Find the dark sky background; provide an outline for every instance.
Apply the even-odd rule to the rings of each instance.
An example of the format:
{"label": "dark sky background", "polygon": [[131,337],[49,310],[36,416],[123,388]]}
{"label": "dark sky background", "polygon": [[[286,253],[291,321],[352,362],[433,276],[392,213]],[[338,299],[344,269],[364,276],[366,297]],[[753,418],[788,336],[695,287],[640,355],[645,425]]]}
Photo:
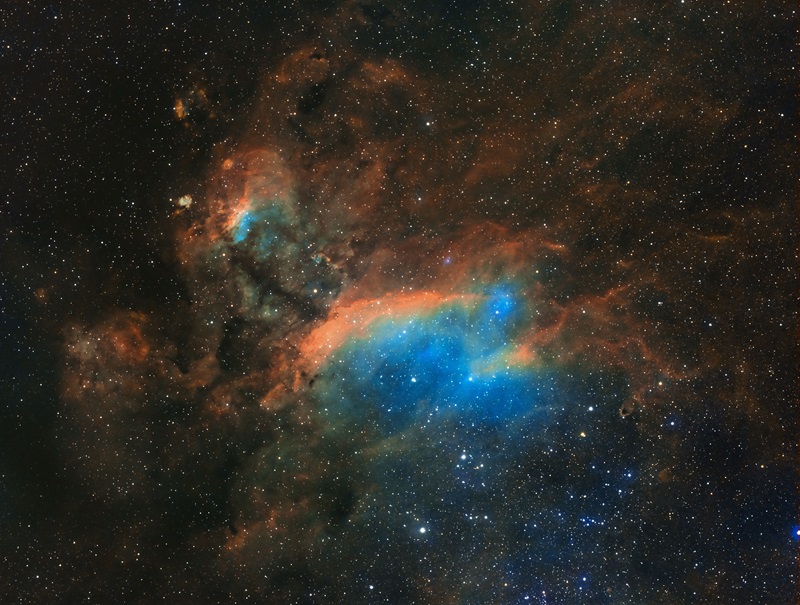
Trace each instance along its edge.
{"label": "dark sky background", "polygon": [[119,603],[660,604],[715,603],[792,604],[798,602],[797,301],[797,9],[795,3],[620,2],[244,2],[211,5],[184,0],[140,3],[8,3],[0,9],[1,202],[0,601],[11,603]]}

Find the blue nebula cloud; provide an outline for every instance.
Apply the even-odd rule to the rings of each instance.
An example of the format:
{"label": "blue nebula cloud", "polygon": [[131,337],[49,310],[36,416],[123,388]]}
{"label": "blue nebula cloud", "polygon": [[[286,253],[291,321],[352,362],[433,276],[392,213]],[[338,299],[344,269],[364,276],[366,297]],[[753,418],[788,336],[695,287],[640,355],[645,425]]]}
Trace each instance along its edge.
{"label": "blue nebula cloud", "polygon": [[253,211],[247,210],[239,219],[239,221],[234,230],[232,239],[235,243],[239,244],[245,241],[250,232],[250,231],[257,219]]}
{"label": "blue nebula cloud", "polygon": [[388,318],[374,323],[366,337],[351,339],[323,368],[319,397],[325,420],[335,426],[353,427],[369,419],[381,433],[389,434],[456,416],[464,421],[492,425],[507,425],[517,423],[551,408],[557,388],[553,371],[507,363],[507,356],[530,314],[524,300],[508,285],[498,285],[482,291],[477,303],[457,303],[445,305],[431,313],[400,318]]}
{"label": "blue nebula cloud", "polygon": [[232,232],[232,241],[236,244],[242,244],[246,242],[260,256],[265,257],[281,252],[281,247],[288,244],[296,238],[292,236],[296,230],[296,219],[281,200],[275,199],[259,204],[255,204],[241,214]]}

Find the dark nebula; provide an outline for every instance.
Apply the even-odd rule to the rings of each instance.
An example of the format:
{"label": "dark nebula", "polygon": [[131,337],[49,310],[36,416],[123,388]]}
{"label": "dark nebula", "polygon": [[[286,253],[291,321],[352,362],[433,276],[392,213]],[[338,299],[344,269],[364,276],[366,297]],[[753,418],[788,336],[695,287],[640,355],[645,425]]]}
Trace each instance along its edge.
{"label": "dark nebula", "polygon": [[208,4],[172,0],[155,3],[8,3],[0,12],[2,123],[2,414],[0,424],[0,601],[5,603],[528,604],[793,604],[798,602],[797,250],[797,6],[791,3],[623,2],[249,2]]}

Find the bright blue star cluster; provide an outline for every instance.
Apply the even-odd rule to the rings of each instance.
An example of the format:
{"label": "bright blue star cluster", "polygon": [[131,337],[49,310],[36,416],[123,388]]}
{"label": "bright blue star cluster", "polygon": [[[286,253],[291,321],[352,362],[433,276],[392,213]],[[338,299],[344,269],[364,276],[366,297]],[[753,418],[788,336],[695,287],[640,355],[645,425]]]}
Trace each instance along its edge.
{"label": "bright blue star cluster", "polygon": [[[426,556],[437,551],[448,553],[447,565],[465,602],[481,602],[487,590],[497,590],[498,602],[526,602],[545,591],[563,603],[585,596],[593,602],[608,602],[607,586],[592,582],[608,537],[635,517],[629,465],[637,441],[632,427],[616,411],[627,390],[625,377],[562,363],[544,363],[513,354],[535,326],[535,310],[521,288],[510,279],[414,313],[387,316],[368,325],[365,332],[353,337],[330,356],[311,390],[325,442],[353,455],[362,485],[368,486],[337,540],[352,544],[354,569],[368,569],[382,589],[401,595],[405,586],[393,584],[397,560],[413,552],[411,576],[424,575]],[[625,595],[623,581],[613,585],[614,594]],[[460,579],[481,577],[469,588]],[[562,577],[570,578],[570,585],[557,584]]]}

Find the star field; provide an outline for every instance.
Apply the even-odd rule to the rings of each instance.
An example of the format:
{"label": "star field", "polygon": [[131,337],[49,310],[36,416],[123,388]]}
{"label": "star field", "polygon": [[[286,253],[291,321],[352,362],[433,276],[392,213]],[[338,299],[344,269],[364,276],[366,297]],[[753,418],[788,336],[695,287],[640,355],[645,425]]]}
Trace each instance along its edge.
{"label": "star field", "polygon": [[214,5],[172,0],[138,5],[15,3],[1,9],[0,86],[3,104],[0,315],[3,357],[0,441],[0,601],[11,603],[520,604],[790,604],[798,601],[797,250],[797,7],[788,3],[610,2],[316,1]]}

